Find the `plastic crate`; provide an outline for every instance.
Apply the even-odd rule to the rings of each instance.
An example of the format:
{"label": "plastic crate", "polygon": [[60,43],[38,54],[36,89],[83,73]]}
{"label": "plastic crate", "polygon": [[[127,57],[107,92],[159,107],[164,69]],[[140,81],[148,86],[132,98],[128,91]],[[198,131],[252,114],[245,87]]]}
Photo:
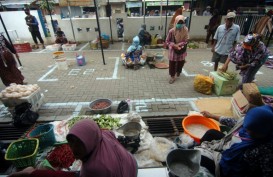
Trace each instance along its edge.
{"label": "plastic crate", "polygon": [[30,138],[32,139],[27,139],[19,140],[12,142],[9,146],[5,155],[5,160],[10,161],[14,164],[14,166],[18,168],[22,168],[26,167],[33,166],[35,165],[36,157],[38,150],[39,144],[39,140],[35,138]]}
{"label": "plastic crate", "polygon": [[41,125],[35,128],[31,131],[29,133],[27,136],[31,138],[38,138],[40,143],[39,147],[41,148],[39,149],[43,149],[49,146],[52,146],[56,141],[54,131],[54,125],[50,124],[44,124],[46,125]]}
{"label": "plastic crate", "polygon": [[32,104],[33,105],[34,105],[41,99],[42,95],[41,91],[39,90],[41,89],[38,89],[35,91],[30,95],[26,97],[16,98],[2,98],[1,100],[3,104],[7,107],[14,107],[24,102],[27,102]]}

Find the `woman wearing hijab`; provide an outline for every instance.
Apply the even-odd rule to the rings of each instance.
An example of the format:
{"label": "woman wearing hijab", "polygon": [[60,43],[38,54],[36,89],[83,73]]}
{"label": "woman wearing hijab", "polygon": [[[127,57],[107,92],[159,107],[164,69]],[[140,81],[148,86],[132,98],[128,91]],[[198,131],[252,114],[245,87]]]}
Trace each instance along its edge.
{"label": "woman wearing hijab", "polygon": [[259,34],[253,33],[254,34],[249,34],[245,37],[244,41],[236,46],[231,52],[223,67],[222,68],[223,71],[226,71],[228,67],[229,62],[232,61],[235,65],[236,63],[236,69],[240,70],[240,74],[242,77],[242,84],[247,83],[251,83],[255,78],[255,76],[258,71],[264,63],[265,63],[269,56],[269,51],[261,40],[261,36]]}
{"label": "woman wearing hijab", "polygon": [[82,162],[82,166],[79,174],[75,172],[54,171],[46,170],[36,170],[31,167],[19,172],[10,175],[10,177],[22,176],[39,177],[78,177],[76,176],[85,177],[92,177],[90,176],[99,177],[137,177],[137,164],[134,158],[117,140],[113,132],[106,130],[101,130],[98,126],[93,120],[86,119],[80,121],[73,126],[67,136],[67,139],[70,146],[76,159],[80,159]]}
{"label": "woman wearing hijab", "polygon": [[[208,155],[203,159],[202,155],[201,165],[203,165],[211,171],[209,172],[215,172],[212,169],[212,165],[215,168],[216,176],[227,177],[273,177],[273,108],[268,105],[256,107],[249,110],[246,115],[242,122],[235,119],[222,117],[217,118],[220,122],[226,125],[235,127],[218,143],[210,142],[212,146],[208,146],[207,149],[208,150],[213,147],[218,152],[219,156],[215,155],[218,153],[213,153],[215,163],[215,166],[213,161],[207,159]],[[212,115],[207,112],[203,112],[204,116],[212,117],[215,119]],[[204,148],[208,142],[205,142],[205,144],[201,144]],[[206,164],[202,162],[206,158]]]}
{"label": "woman wearing hijab", "polygon": [[5,86],[9,86],[11,83],[22,84],[23,84],[24,77],[21,73],[21,71],[17,68],[17,64],[13,54],[18,58],[19,56],[15,50],[11,45],[5,38],[1,33],[0,36],[0,54],[1,52],[0,59],[0,76],[2,81]]}
{"label": "woman wearing hijab", "polygon": [[135,70],[139,69],[140,59],[141,61],[142,49],[143,49],[141,45],[140,44],[140,40],[138,36],[135,36],[133,39],[132,45],[128,48],[125,56],[125,60],[123,62],[125,66],[125,68],[129,68],[129,67],[133,66]]}
{"label": "woman wearing hijab", "polygon": [[179,15],[183,15],[183,13],[186,9],[185,10],[184,6],[181,6],[181,8],[178,8],[175,12],[169,24],[168,31],[174,27],[175,27],[174,22],[175,24],[175,18]]}
{"label": "woman wearing hijab", "polygon": [[188,29],[185,24],[185,20],[184,16],[180,15],[178,15],[175,19],[174,27],[170,30],[166,39],[166,44],[168,45],[169,51],[168,55],[169,57],[169,73],[171,77],[169,81],[170,84],[174,83],[175,79],[175,74],[177,78],[178,77],[179,77],[183,67],[185,63],[185,57],[187,56],[186,49],[186,45],[189,39],[189,36]]}

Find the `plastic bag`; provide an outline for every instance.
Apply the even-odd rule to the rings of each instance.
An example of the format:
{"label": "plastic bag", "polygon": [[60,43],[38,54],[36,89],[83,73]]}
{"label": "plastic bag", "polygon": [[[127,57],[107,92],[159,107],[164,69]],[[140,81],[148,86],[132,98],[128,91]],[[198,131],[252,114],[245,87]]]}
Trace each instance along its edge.
{"label": "plastic bag", "polygon": [[212,94],[213,79],[208,76],[206,76],[198,74],[195,78],[194,81],[194,89],[198,92],[205,94]]}
{"label": "plastic bag", "polygon": [[123,100],[119,103],[117,110],[117,113],[120,114],[125,112],[129,112],[129,103],[128,105],[127,101]]}
{"label": "plastic bag", "polygon": [[38,118],[39,116],[39,114],[30,110],[30,108],[33,106],[29,103],[27,101],[16,106],[14,110],[13,118],[13,122],[14,126],[19,127],[29,126],[34,124]]}
{"label": "plastic bag", "polygon": [[151,143],[150,147],[151,157],[152,158],[156,160],[161,162],[165,162],[168,154],[171,150],[177,148],[177,146],[171,141],[165,138],[159,137],[155,137]]}
{"label": "plastic bag", "polygon": [[140,122],[141,118],[141,116],[136,112],[130,112],[127,116],[128,121],[131,122]]}
{"label": "plastic bag", "polygon": [[183,148],[188,149],[186,148],[190,148],[194,146],[194,139],[187,134],[183,133],[179,136],[179,138],[181,142],[180,146]]}

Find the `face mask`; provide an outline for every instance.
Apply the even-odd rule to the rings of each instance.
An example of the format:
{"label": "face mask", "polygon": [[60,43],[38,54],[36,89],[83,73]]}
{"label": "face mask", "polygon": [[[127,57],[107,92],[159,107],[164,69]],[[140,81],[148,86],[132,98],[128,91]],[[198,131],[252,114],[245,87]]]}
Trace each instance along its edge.
{"label": "face mask", "polygon": [[180,29],[185,25],[183,24],[176,24],[176,28],[179,29]]}

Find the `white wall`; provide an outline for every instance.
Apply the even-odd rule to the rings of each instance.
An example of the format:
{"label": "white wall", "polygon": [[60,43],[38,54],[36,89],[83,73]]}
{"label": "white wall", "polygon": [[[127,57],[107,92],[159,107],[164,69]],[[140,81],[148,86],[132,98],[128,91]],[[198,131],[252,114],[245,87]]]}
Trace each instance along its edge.
{"label": "white wall", "polygon": [[[127,14],[123,13],[119,14],[113,14],[111,18],[113,38],[115,40],[117,40],[117,33],[116,18],[123,18],[124,28],[124,36],[125,40],[131,40],[134,36],[138,34],[139,29],[144,22],[144,17],[127,17]],[[99,33],[94,31],[94,28],[98,26],[95,18],[80,18],[78,19],[72,19],[74,29],[77,42],[78,41],[88,41],[95,40]],[[206,35],[206,31],[203,27],[208,24],[210,17],[206,16],[192,16],[192,20],[190,30],[190,38],[194,40],[197,39],[205,39]],[[156,16],[145,17],[145,22],[147,31],[152,35],[159,34],[164,38],[165,32],[165,16],[160,17]],[[71,25],[69,19],[62,19],[58,18],[59,25],[65,33],[69,40],[73,40]],[[100,22],[101,32],[110,35],[110,30],[109,19],[108,17],[100,18]],[[167,28],[171,18],[172,17],[167,17]],[[86,32],[87,27],[91,28],[91,32]],[[81,28],[84,30],[78,33],[77,28]],[[150,26],[154,26],[154,30],[150,30]],[[162,30],[158,28],[162,25],[163,26]],[[189,14],[185,14],[186,17]],[[223,19],[222,22],[223,24]]]}
{"label": "white wall", "polygon": [[[1,14],[4,21],[8,30],[16,30],[19,36],[22,41],[29,41],[33,43],[30,33],[24,19],[26,15],[23,11],[17,11],[13,12],[2,12]],[[72,21],[74,29],[76,41],[90,41],[96,39],[99,33],[95,31],[95,27],[97,27],[97,22],[95,18],[73,18]],[[124,34],[125,40],[129,40],[138,34],[141,24],[143,24],[143,17],[129,17],[124,13],[119,14],[114,14],[111,18],[113,37],[114,40],[117,40],[117,33],[116,18],[123,18],[124,24]],[[210,17],[204,16],[192,16],[192,20],[190,32],[190,39],[205,39],[206,33],[204,27],[209,21]],[[163,38],[165,34],[165,16],[162,16],[162,18],[158,17],[146,17],[145,20],[147,29],[152,35],[161,34]],[[58,20],[59,25],[65,33],[68,39],[69,40],[73,40],[73,36],[71,24],[69,19],[61,19],[59,15],[52,15],[53,20]],[[100,18],[100,22],[101,32],[110,35],[109,17],[104,17]],[[46,17],[52,37],[45,38],[44,34],[41,27],[39,28],[43,38],[47,44],[53,43],[55,39],[52,27],[50,21],[50,16],[46,16]],[[37,11],[31,11],[31,14],[35,16],[40,23],[38,16]],[[2,25],[0,25],[0,32],[4,32]],[[172,17],[168,17],[167,25],[169,23]],[[162,30],[158,29],[161,23],[163,26]],[[156,28],[152,31],[150,29],[151,25]],[[82,32],[78,32],[77,28],[82,28]],[[91,28],[90,32],[86,32],[86,28]],[[185,16],[189,16],[189,14],[184,14]],[[11,38],[12,36],[11,32],[10,34]]]}
{"label": "white wall", "polygon": [[[25,21],[26,13],[25,15],[24,11],[9,11],[7,12],[1,12],[1,15],[7,30],[16,30],[17,33],[19,37],[22,41],[28,41],[32,43],[34,43],[33,42],[32,38]],[[30,11],[31,15],[35,16],[39,24],[40,32],[42,36],[43,39],[45,39],[45,36],[42,29],[40,20],[38,16],[38,14],[36,10],[32,10]],[[12,40],[14,41],[16,37],[15,33],[9,32],[9,34]],[[4,32],[4,29],[2,23],[0,26],[0,32]]]}

